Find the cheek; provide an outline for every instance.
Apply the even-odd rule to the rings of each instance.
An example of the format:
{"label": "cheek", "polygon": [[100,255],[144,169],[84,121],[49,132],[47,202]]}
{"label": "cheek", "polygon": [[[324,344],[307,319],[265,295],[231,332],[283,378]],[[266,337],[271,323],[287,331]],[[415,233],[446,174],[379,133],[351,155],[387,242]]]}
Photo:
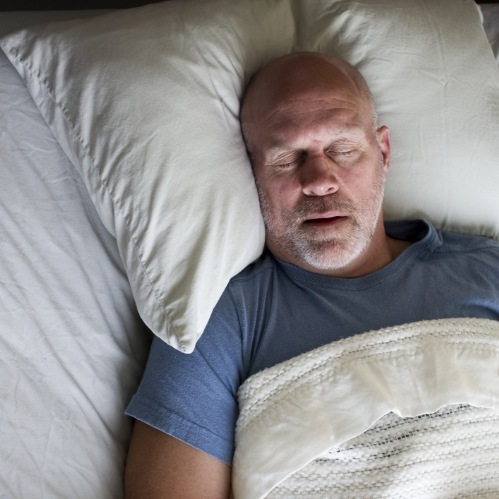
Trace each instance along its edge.
{"label": "cheek", "polygon": [[348,188],[351,194],[356,197],[372,197],[373,192],[378,192],[382,187],[386,180],[386,171],[385,171],[382,158],[375,164],[371,162],[367,162],[360,168],[355,168],[349,171],[347,174],[345,185],[349,186]]}
{"label": "cheek", "polygon": [[266,179],[262,182],[256,182],[260,193],[260,197],[264,199],[267,206],[271,206],[278,211],[284,211],[294,206],[298,199],[300,192],[300,187],[298,182],[291,179],[274,178],[272,179]]}
{"label": "cheek", "polygon": [[281,212],[289,212],[294,210],[299,201],[301,192],[300,186],[298,182],[278,182],[273,186],[274,206]]}

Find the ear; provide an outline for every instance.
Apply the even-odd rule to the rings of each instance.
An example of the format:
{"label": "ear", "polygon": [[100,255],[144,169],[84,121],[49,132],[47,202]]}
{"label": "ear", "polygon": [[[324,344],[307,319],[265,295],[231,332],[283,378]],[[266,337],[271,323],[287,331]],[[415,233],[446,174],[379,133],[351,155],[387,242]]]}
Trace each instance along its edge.
{"label": "ear", "polygon": [[382,154],[385,173],[387,173],[389,169],[390,163],[390,155],[391,149],[390,136],[390,132],[388,127],[383,125],[377,129],[376,134],[379,147]]}

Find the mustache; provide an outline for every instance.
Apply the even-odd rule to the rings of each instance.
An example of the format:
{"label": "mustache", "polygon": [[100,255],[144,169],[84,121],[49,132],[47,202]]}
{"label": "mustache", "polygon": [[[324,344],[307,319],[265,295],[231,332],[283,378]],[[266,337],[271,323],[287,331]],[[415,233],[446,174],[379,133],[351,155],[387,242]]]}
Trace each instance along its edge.
{"label": "mustache", "polygon": [[333,211],[337,211],[347,216],[355,213],[354,206],[351,202],[343,200],[339,200],[336,198],[325,196],[326,197],[308,198],[304,199],[297,204],[295,211],[297,218],[302,219],[306,218],[311,214],[321,214]]}

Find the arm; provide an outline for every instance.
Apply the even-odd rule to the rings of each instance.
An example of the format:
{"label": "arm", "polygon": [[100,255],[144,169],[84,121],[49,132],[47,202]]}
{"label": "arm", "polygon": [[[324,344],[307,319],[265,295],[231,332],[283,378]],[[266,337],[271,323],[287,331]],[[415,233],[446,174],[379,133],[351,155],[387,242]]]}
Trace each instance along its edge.
{"label": "arm", "polygon": [[191,498],[202,499],[228,498],[230,491],[230,478],[231,468],[217,459],[182,442],[150,426],[139,421],[135,421],[127,462],[125,476],[125,499],[151,499],[168,497],[187,499]]}
{"label": "arm", "polygon": [[151,499],[156,498],[205,499],[229,497],[231,468],[234,440],[234,432],[238,413],[237,396],[242,370],[241,336],[232,301],[227,296],[228,304],[221,301],[217,306],[204,333],[197,343],[195,351],[187,355],[176,350],[158,338],[154,338],[140,385],[125,412],[135,419],[125,475],[125,489],[127,499]]}

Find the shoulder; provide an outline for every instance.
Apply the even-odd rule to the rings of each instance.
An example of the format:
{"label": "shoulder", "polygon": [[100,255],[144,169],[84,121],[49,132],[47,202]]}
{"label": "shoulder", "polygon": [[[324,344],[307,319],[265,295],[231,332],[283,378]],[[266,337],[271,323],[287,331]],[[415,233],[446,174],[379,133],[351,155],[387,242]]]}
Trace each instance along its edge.
{"label": "shoulder", "polygon": [[436,228],[433,224],[426,220],[417,219],[415,220],[403,220],[386,222],[385,224],[388,235],[399,239],[408,240],[418,244],[415,246],[420,250],[432,254],[455,253],[466,253],[487,252],[493,255],[499,255],[499,241],[486,236],[477,235],[469,233]]}
{"label": "shoulder", "polygon": [[248,266],[242,271],[231,279],[225,291],[226,298],[230,297],[233,300],[239,301],[238,297],[245,296],[247,300],[249,297],[259,295],[271,286],[273,282],[281,272],[278,263],[271,253],[265,251],[260,258]]}
{"label": "shoulder", "polygon": [[426,255],[426,258],[441,263],[446,262],[447,265],[451,266],[462,275],[468,275],[477,278],[479,274],[487,275],[489,279],[497,279],[497,273],[499,269],[499,242],[491,238],[483,236],[455,232],[445,230],[436,230],[436,237],[438,241]]}
{"label": "shoulder", "polygon": [[441,243],[437,249],[441,252],[472,253],[477,252],[486,252],[499,257],[499,242],[489,237],[455,232],[444,230],[437,230]]}
{"label": "shoulder", "polygon": [[239,284],[247,282],[251,283],[259,280],[268,278],[274,274],[277,270],[277,262],[274,256],[270,252],[266,250],[258,259],[249,265],[237,275],[231,279],[230,284]]}

